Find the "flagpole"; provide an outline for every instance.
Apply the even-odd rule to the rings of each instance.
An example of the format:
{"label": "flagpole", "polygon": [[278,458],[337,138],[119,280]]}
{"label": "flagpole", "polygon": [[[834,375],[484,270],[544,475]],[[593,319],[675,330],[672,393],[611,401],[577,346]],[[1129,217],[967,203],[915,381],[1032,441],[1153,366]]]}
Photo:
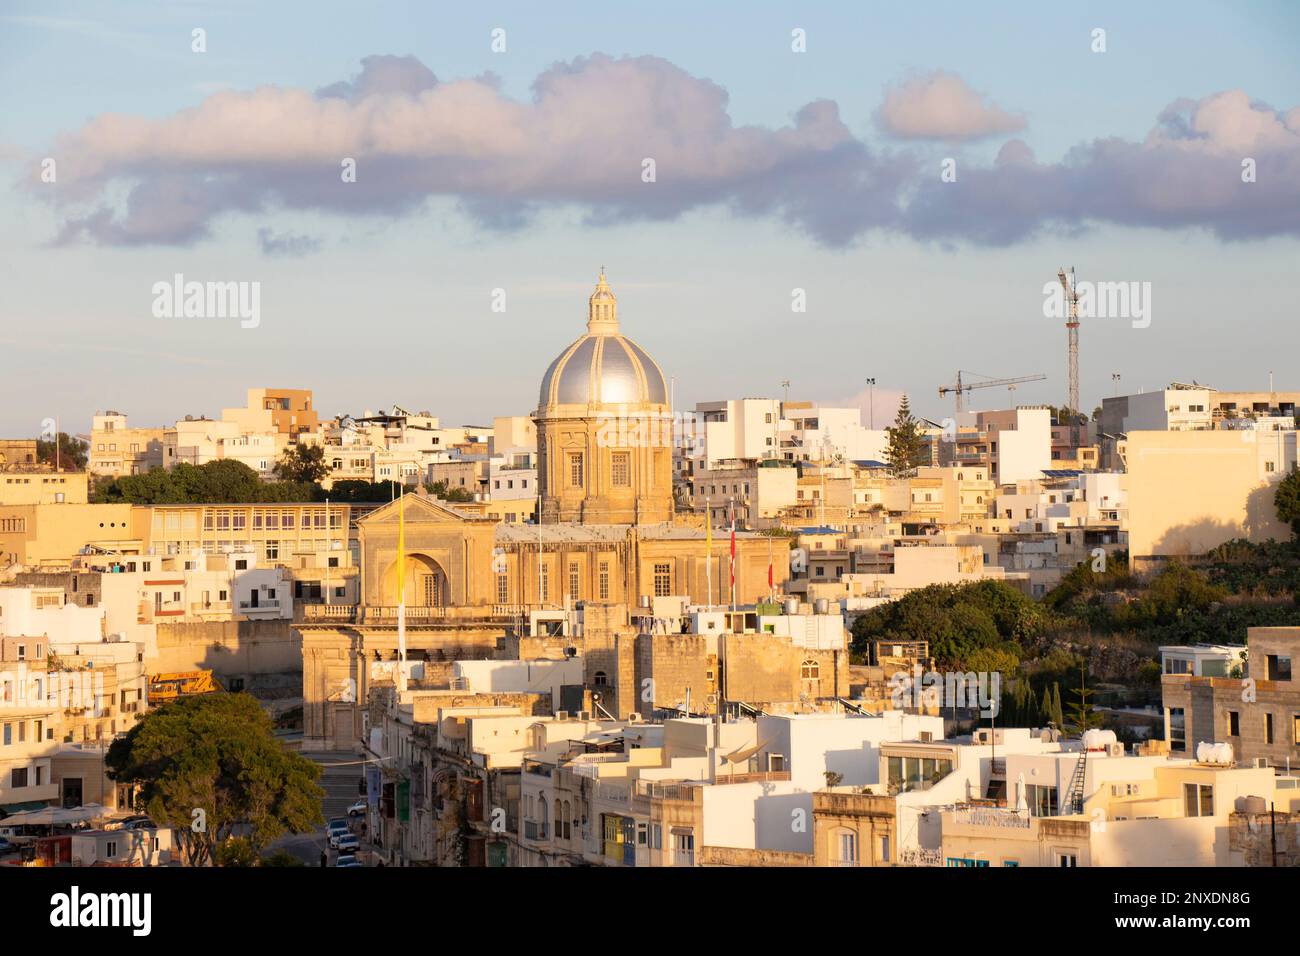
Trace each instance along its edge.
{"label": "flagpole", "polygon": [[710,499],[706,495],[706,575],[707,589],[706,606],[711,608],[712,604],[711,567],[712,563],[712,532]]}
{"label": "flagpole", "polygon": [[398,628],[398,672],[396,684],[399,694],[406,690],[406,676],[404,666],[406,659],[405,626],[405,571],[404,490],[404,486],[398,500],[399,509],[398,571],[399,583]]}
{"label": "flagpole", "polygon": [[734,498],[729,502],[730,518],[730,572],[731,610],[734,618],[736,607],[735,563],[736,553],[735,522],[735,513]]}
{"label": "flagpole", "polygon": [[326,584],[325,595],[325,603],[328,605],[332,603],[330,597],[330,583],[329,564],[331,544],[329,512],[329,500],[327,496],[325,500],[325,519],[326,541],[327,549],[326,556],[325,579]]}

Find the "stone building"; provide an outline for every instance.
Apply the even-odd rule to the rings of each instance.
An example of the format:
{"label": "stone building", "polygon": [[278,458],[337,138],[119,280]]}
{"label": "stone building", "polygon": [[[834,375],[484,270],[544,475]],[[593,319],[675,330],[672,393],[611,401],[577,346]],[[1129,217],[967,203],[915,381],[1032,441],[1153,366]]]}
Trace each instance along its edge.
{"label": "stone building", "polygon": [[1238,764],[1251,764],[1260,759],[1277,768],[1300,764],[1300,684],[1292,664],[1300,657],[1300,627],[1260,627],[1248,629],[1246,671],[1238,678],[1219,668],[1219,676],[1212,676],[1206,666],[1186,671],[1167,665],[1161,679],[1166,738],[1175,752],[1193,753],[1201,742],[1230,743]]}
{"label": "stone building", "polygon": [[572,343],[553,361],[543,377],[535,420],[538,432],[540,502],[542,523],[567,522],[598,523],[651,523],[672,518],[672,425],[670,400],[663,372],[646,352],[620,333],[616,299],[602,272],[589,302],[588,332]]}

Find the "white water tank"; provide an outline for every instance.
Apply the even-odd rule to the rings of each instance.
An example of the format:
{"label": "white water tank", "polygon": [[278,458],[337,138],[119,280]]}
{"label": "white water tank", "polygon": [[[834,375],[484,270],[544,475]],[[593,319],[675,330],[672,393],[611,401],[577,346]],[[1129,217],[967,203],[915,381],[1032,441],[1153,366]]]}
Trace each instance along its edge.
{"label": "white water tank", "polygon": [[1106,750],[1117,742],[1117,737],[1113,731],[1107,730],[1092,729],[1084,732],[1082,742],[1085,750]]}
{"label": "white water tank", "polygon": [[1224,742],[1218,743],[1203,741],[1197,744],[1196,751],[1196,759],[1198,763],[1232,765],[1235,761],[1231,744]]}

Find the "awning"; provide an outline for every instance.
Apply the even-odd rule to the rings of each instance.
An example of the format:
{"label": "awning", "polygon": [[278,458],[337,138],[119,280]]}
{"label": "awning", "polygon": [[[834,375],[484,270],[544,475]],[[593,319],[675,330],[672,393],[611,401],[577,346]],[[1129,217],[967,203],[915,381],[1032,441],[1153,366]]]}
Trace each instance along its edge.
{"label": "awning", "polygon": [[8,817],[13,814],[21,813],[44,809],[48,806],[43,801],[28,801],[16,803],[0,805],[0,816],[4,817]]}
{"label": "awning", "polygon": [[744,748],[727,755],[723,758],[728,762],[734,764],[746,761],[765,747],[770,742],[767,740],[763,740],[750,747]]}
{"label": "awning", "polygon": [[110,811],[105,807],[95,804],[74,808],[49,807],[38,803],[39,808],[13,814],[3,821],[5,825],[67,825],[96,819],[107,815]]}

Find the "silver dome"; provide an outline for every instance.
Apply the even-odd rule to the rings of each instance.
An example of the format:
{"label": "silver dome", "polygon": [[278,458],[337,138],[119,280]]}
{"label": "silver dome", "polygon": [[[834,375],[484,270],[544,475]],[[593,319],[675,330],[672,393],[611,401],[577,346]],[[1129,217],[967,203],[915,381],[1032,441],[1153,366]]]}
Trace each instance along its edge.
{"label": "silver dome", "polygon": [[598,404],[632,405],[645,404],[668,405],[665,377],[657,364],[641,348],[621,334],[587,334],[573,343],[551,363],[543,379],[539,397],[539,407],[561,404],[587,405]]}
{"label": "silver dome", "polygon": [[668,395],[662,371],[644,350],[620,333],[617,316],[617,299],[608,286],[602,269],[596,289],[589,300],[588,332],[572,344],[551,363],[542,381],[538,408],[557,405],[668,405]]}

